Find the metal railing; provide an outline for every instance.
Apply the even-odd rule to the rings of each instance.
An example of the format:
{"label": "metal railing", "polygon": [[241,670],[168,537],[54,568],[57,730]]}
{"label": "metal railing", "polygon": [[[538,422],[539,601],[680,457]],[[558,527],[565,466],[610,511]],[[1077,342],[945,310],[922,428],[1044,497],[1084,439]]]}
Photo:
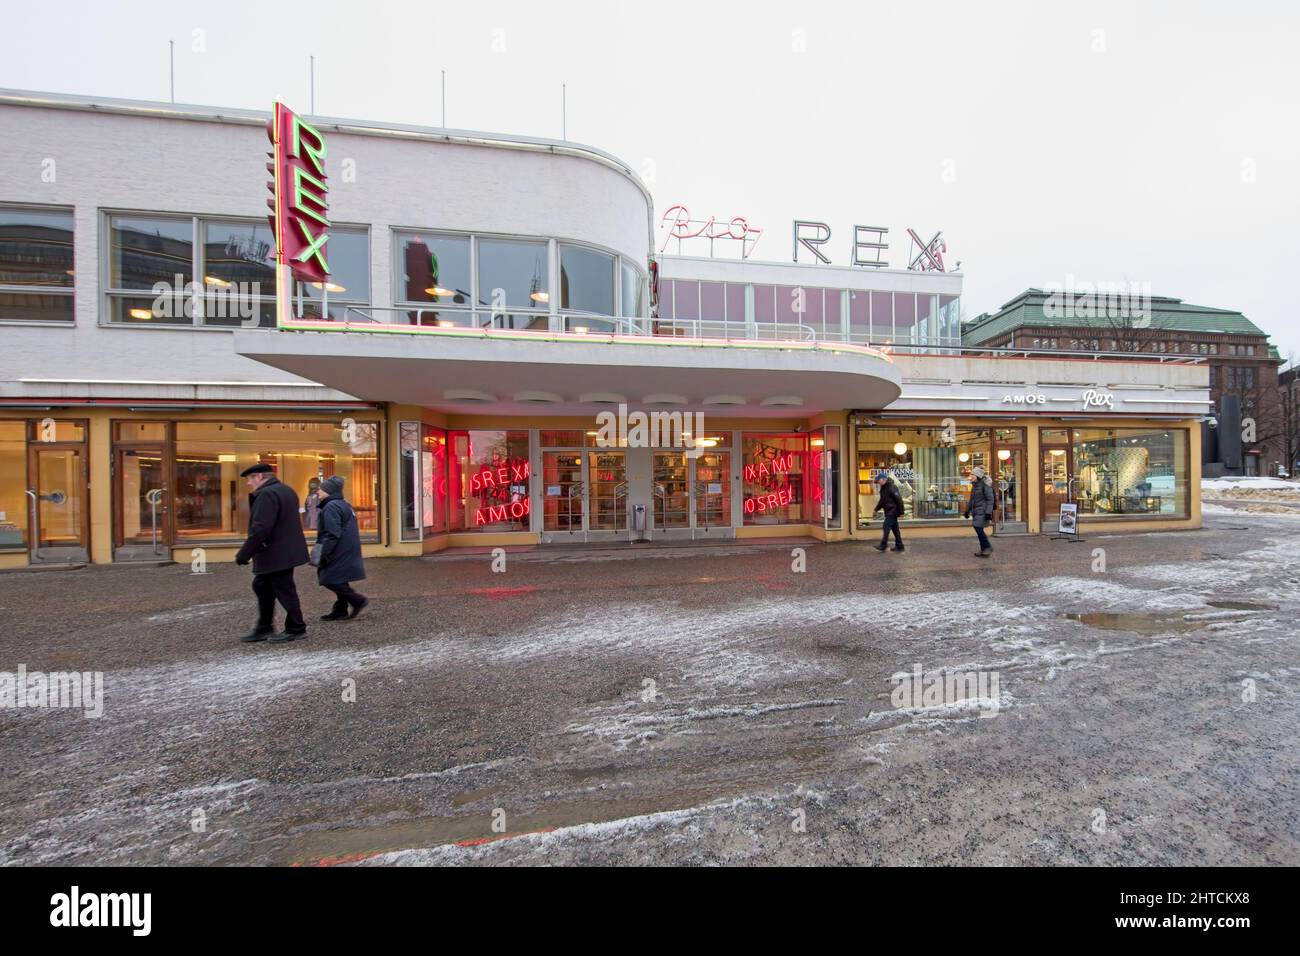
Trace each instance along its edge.
{"label": "metal railing", "polygon": [[1075,350],[966,346],[946,337],[924,343],[884,341],[861,332],[821,330],[803,323],[775,321],[750,322],[709,319],[630,318],[564,311],[555,316],[542,312],[517,312],[493,315],[482,311],[413,306],[346,306],[343,319],[319,318],[289,324],[313,331],[366,331],[378,324],[393,332],[434,328],[531,332],[547,336],[669,338],[693,340],[768,341],[859,345],[891,355],[955,357],[1082,359],[1098,361],[1135,361],[1180,365],[1203,365],[1208,359],[1202,356],[1124,351]]}

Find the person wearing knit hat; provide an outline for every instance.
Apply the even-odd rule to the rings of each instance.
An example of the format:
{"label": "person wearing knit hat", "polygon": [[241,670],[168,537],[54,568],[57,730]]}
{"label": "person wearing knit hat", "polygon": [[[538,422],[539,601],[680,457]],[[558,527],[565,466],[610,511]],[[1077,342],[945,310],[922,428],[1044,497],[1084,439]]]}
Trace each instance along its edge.
{"label": "person wearing knit hat", "polygon": [[983,467],[977,466],[972,469],[971,490],[964,516],[971,519],[980,544],[980,550],[975,556],[988,559],[993,549],[986,533],[985,528],[992,524],[996,501],[996,497],[990,480]]}
{"label": "person wearing knit hat", "polygon": [[316,545],[313,550],[313,562],[317,567],[318,583],[334,593],[335,601],[332,610],[320,618],[326,621],[334,621],[356,617],[369,603],[369,599],[352,588],[351,583],[366,578],[355,511],[343,496],[345,478],[334,474],[321,480],[317,495],[321,501]]}

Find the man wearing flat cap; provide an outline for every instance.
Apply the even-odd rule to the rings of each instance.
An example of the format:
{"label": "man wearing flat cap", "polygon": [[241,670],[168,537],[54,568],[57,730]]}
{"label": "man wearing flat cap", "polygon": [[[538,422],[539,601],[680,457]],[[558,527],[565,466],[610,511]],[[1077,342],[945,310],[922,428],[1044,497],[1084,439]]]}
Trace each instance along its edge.
{"label": "man wearing flat cap", "polygon": [[[307,563],[309,555],[299,516],[299,500],[293,489],[277,480],[270,465],[258,463],[240,472],[250,491],[250,515],[248,536],[236,556],[236,564],[253,566],[253,590],[258,600],[258,620],[253,630],[241,637],[241,641],[280,643],[306,637],[306,627],[294,578],[294,568]],[[273,623],[274,607],[277,599],[286,612],[284,632],[276,634]]]}

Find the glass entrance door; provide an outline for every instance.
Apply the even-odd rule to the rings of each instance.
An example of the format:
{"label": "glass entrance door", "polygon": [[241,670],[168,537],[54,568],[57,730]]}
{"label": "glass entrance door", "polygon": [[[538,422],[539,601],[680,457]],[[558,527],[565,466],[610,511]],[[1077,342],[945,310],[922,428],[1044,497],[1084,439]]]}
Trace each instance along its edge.
{"label": "glass entrance door", "polygon": [[29,504],[34,507],[34,526],[32,555],[34,560],[85,560],[87,556],[87,542],[86,473],[83,446],[48,446],[34,445],[31,450]]}
{"label": "glass entrance door", "polygon": [[731,483],[729,451],[706,451],[695,462],[695,524],[697,531],[708,531],[731,528]]}
{"label": "glass entrance door", "polygon": [[998,530],[1013,533],[1022,533],[1028,530],[1026,509],[1024,497],[1024,479],[1025,451],[1023,446],[1000,446],[995,451],[996,482],[998,509]]}
{"label": "glass entrance door", "polygon": [[1071,497],[1072,467],[1072,454],[1069,446],[1062,447],[1044,447],[1041,451],[1041,530],[1046,531],[1056,531],[1059,515],[1059,507],[1061,503],[1069,501]]}
{"label": "glass entrance door", "polygon": [[689,529],[691,511],[688,460],[684,452],[654,450],[653,459],[654,530]]}
{"label": "glass entrance door", "polygon": [[583,454],[581,450],[569,451],[543,451],[543,532],[545,541],[585,540],[584,509],[586,496],[583,478]]}
{"label": "glass entrance door", "polygon": [[118,449],[115,454],[114,469],[115,486],[114,529],[115,560],[138,558],[156,558],[166,555],[171,541],[170,524],[171,510],[165,474],[165,457],[162,448]]}
{"label": "glass entrance door", "polygon": [[602,451],[588,453],[588,503],[589,531],[594,532],[622,532],[628,529],[627,489],[625,453],[621,451]]}

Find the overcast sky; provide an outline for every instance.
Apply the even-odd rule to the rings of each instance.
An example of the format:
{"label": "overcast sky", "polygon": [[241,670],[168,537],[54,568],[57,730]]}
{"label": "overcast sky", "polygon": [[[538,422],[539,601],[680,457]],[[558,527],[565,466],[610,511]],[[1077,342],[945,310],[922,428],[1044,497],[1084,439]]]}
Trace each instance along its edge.
{"label": "overcast sky", "polygon": [[756,257],[788,262],[794,218],[822,220],[834,229],[828,251],[836,264],[848,264],[853,224],[889,226],[890,265],[907,266],[909,226],[925,238],[942,229],[952,262],[962,260],[966,315],[992,310],[1028,286],[1090,282],[1149,283],[1152,293],[1245,312],[1284,352],[1300,355],[1296,270],[1300,257],[1300,4],[1293,2],[1016,3],[946,2],[923,3],[617,2],[400,3],[396,2],[59,2],[7,17],[0,45],[0,86],[163,101],[168,98],[168,39],[176,41],[176,101],[266,109],[277,94],[302,111],[308,108],[308,56],[315,54],[317,114],[440,125],[440,70],[447,70],[447,126],[559,138],[562,83],[567,85],[567,136],[618,155],[643,174],[656,199],[656,215],[680,201],[696,215],[742,216],[765,229]]}

